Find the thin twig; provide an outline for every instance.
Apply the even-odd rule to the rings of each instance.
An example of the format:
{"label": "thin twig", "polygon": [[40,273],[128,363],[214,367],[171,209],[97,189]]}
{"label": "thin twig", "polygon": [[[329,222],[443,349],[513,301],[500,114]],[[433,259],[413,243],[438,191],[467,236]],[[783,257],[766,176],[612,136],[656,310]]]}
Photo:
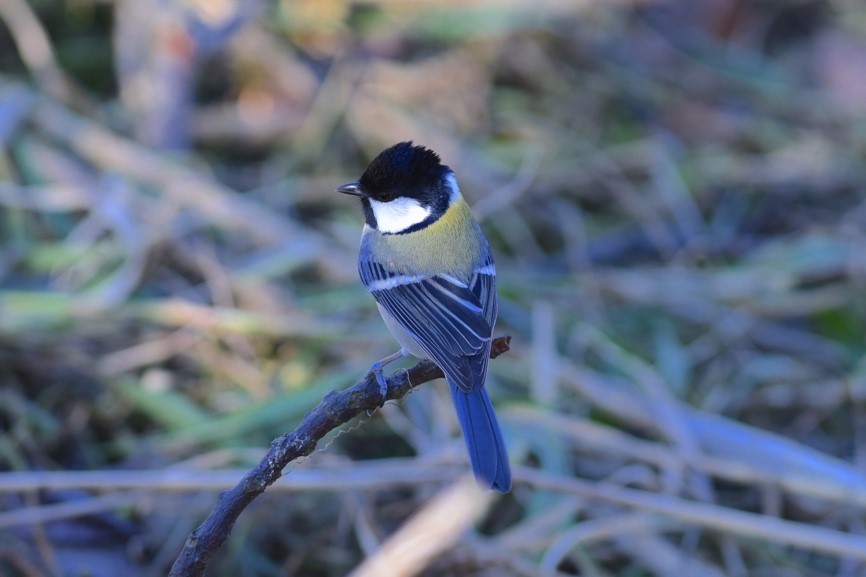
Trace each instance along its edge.
{"label": "thin twig", "polygon": [[[220,495],[217,505],[200,526],[190,535],[172,568],[168,577],[195,577],[203,575],[211,558],[227,539],[236,520],[243,510],[270,485],[280,478],[283,469],[294,460],[312,453],[320,439],[334,429],[361,414],[372,412],[381,406],[383,402],[377,381],[371,373],[363,380],[345,391],[329,393],[316,408],[309,412],[295,430],[276,439],[265,457],[233,488]],[[400,400],[414,387],[443,376],[441,370],[430,361],[422,361],[406,371],[399,371],[387,379],[388,387],[385,400]],[[494,339],[490,357],[494,358],[509,350],[510,336]]]}
{"label": "thin twig", "polygon": [[642,511],[666,515],[683,523],[734,535],[741,538],[755,538],[841,557],[848,557],[862,561],[866,560],[866,536],[749,512],[737,510],[728,507],[682,499],[619,486],[608,483],[594,483],[580,479],[547,473],[525,467],[513,468],[514,479],[533,487],[622,504]]}
{"label": "thin twig", "polygon": [[67,102],[76,91],[59,65],[49,36],[28,2],[24,0],[2,0],[0,4],[0,18],[8,28],[22,61],[45,91],[62,100]]}
{"label": "thin twig", "polygon": [[[224,491],[236,485],[248,471],[244,469],[210,469],[192,470],[188,468],[172,467],[161,469],[83,470],[41,471],[25,470],[0,473],[0,494],[46,491],[75,491],[112,492],[133,490],[165,494],[193,492],[198,493]],[[423,459],[413,458],[388,458],[359,461],[341,460],[335,463],[321,463],[294,470],[291,476],[284,476],[271,487],[271,491],[289,492],[334,491],[353,489],[379,489],[404,485],[417,485],[422,478],[424,483],[441,483],[454,481],[460,469],[453,460],[438,458]],[[4,520],[8,511],[0,511],[0,528],[4,528]]]}
{"label": "thin twig", "polygon": [[447,549],[452,547],[469,526],[484,515],[494,500],[494,494],[479,487],[475,480],[464,476],[462,480],[443,490],[408,520],[370,556],[350,573],[348,577],[378,577],[384,575],[395,577],[410,577],[418,574]]}

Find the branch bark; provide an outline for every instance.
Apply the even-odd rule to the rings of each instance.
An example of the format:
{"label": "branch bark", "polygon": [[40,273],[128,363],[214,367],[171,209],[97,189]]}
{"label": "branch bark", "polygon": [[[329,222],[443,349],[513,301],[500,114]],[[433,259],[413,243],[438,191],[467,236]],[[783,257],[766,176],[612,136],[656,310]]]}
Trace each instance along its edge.
{"label": "branch bark", "polygon": [[[228,538],[235,522],[244,509],[280,477],[284,468],[295,459],[311,454],[320,439],[332,430],[361,414],[373,411],[383,404],[378,383],[371,373],[363,380],[341,392],[332,391],[325,396],[318,406],[309,412],[295,430],[279,437],[271,443],[271,448],[262,460],[233,488],[220,494],[217,504],[202,524],[191,533],[169,573],[169,577],[202,577],[210,560]],[[422,361],[406,371],[399,371],[387,379],[388,388],[385,401],[401,399],[412,389],[426,382],[443,377],[441,370],[431,361]],[[510,335],[494,339],[490,357],[495,358],[510,349]]]}

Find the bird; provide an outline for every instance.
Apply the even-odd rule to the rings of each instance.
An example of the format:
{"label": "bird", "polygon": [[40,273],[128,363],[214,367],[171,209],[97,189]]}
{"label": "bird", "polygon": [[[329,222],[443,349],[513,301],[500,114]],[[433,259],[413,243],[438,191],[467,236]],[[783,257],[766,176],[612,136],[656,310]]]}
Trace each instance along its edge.
{"label": "bird", "polygon": [[357,265],[362,282],[375,299],[384,323],[402,348],[370,367],[384,395],[388,388],[381,370],[392,361],[407,355],[431,360],[441,369],[448,383],[476,481],[483,487],[505,493],[511,490],[511,471],[502,432],[485,386],[493,329],[497,316],[496,271],[489,243],[462,196],[454,173],[433,150],[409,141],[394,144],[375,157],[358,181],[338,186],[337,192],[360,197],[365,220]]}

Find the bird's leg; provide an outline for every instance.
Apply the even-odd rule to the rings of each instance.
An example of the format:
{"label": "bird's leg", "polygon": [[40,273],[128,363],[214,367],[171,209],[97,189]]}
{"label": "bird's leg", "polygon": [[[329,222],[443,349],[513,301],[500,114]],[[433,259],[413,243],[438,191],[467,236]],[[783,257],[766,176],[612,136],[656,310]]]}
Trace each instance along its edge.
{"label": "bird's leg", "polygon": [[383,372],[383,368],[392,362],[407,355],[408,353],[403,347],[400,350],[388,356],[373,364],[370,369],[370,373],[374,375],[379,385],[383,405],[387,397],[387,391],[388,387]]}

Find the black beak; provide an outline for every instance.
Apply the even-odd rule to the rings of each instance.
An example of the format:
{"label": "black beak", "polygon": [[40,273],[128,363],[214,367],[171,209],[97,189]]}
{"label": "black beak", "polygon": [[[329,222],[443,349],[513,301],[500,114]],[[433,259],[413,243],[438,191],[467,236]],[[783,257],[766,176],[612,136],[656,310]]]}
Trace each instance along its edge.
{"label": "black beak", "polygon": [[336,191],[342,193],[356,196],[366,198],[367,196],[366,192],[362,188],[359,182],[351,182],[337,187]]}

